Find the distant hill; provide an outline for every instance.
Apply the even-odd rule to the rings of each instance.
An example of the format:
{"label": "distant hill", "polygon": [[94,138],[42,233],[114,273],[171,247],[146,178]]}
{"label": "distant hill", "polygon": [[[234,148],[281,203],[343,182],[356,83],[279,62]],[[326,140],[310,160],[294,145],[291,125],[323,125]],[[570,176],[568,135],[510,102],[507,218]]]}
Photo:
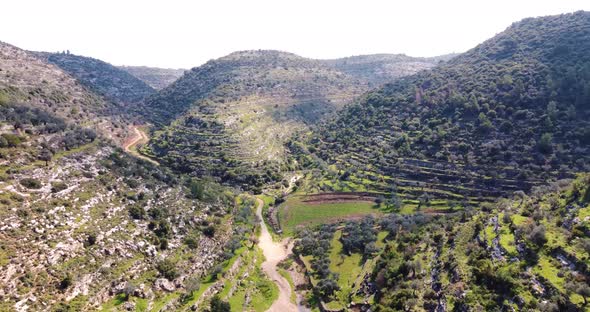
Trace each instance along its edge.
{"label": "distant hill", "polygon": [[160,90],[168,86],[183,75],[186,69],[178,69],[160,68],[141,66],[119,66],[119,68],[128,72],[139,79],[143,81],[156,90]]}
{"label": "distant hill", "polygon": [[[421,196],[443,198],[456,201],[475,202],[491,199],[519,190],[527,190],[550,179],[570,176],[571,172],[590,170],[590,58],[590,12],[578,12],[573,14],[526,19],[513,25],[493,38],[433,69],[404,78],[367,94],[332,120],[319,126],[310,142],[310,152],[337,166],[336,175],[371,180],[373,188],[389,192],[395,184],[409,200]],[[299,164],[308,159],[299,157]]]}
{"label": "distant hill", "polygon": [[127,72],[101,60],[67,53],[48,53],[42,52],[35,54],[43,59],[59,67],[74,77],[88,88],[110,100],[123,105],[127,104],[136,103],[142,100],[156,91],[144,82]]}
{"label": "distant hill", "polygon": [[26,104],[38,108],[65,119],[66,121],[94,129],[117,140],[122,140],[126,131],[121,120],[118,116],[121,111],[120,105],[108,101],[79,82],[76,78],[57,66],[38,58],[36,54],[26,51],[5,43],[0,43],[0,96],[7,101]]}
{"label": "distant hill", "polygon": [[[150,152],[175,167],[184,171],[210,175],[251,185],[260,185],[264,179],[258,175],[266,175],[263,163],[284,163],[284,143],[295,131],[299,131],[341,108],[355,97],[368,89],[368,85],[333,69],[319,61],[303,58],[293,54],[276,51],[241,51],[213,61],[186,72],[180,79],[147,100],[141,110],[147,120],[164,128],[156,133],[150,144]],[[253,166],[263,166],[254,171]]]}
{"label": "distant hill", "polygon": [[362,55],[322,61],[326,64],[338,70],[360,79],[370,82],[372,86],[378,86],[385,83],[391,82],[402,77],[417,73],[422,70],[429,69],[449,60],[457,54],[451,54],[442,56],[426,58],[420,58],[407,56],[403,54],[374,54],[372,55]]}

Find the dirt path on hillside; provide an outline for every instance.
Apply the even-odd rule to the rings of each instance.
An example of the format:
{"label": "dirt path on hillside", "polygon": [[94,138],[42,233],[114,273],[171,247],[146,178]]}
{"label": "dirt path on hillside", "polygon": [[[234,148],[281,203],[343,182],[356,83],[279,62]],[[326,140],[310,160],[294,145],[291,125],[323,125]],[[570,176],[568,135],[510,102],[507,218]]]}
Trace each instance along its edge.
{"label": "dirt path on hillside", "polygon": [[260,220],[261,232],[259,240],[259,246],[262,250],[266,260],[261,265],[263,270],[268,277],[277,284],[279,291],[279,297],[271,306],[268,311],[275,312],[286,312],[291,311],[295,312],[299,310],[296,305],[290,301],[291,292],[292,292],[290,285],[286,279],[277,272],[277,264],[281,261],[288,257],[291,251],[286,243],[274,243],[262,216],[262,208],[264,204],[263,200],[257,199],[258,204],[256,214]]}
{"label": "dirt path on hillside", "polygon": [[136,145],[142,143],[146,144],[149,140],[149,137],[142,131],[136,126],[132,126],[133,132],[133,136],[127,140],[124,144],[124,150],[128,153],[132,154],[134,156],[142,159],[152,163],[159,166],[159,163],[152,159],[140,154],[138,151],[133,149]]}

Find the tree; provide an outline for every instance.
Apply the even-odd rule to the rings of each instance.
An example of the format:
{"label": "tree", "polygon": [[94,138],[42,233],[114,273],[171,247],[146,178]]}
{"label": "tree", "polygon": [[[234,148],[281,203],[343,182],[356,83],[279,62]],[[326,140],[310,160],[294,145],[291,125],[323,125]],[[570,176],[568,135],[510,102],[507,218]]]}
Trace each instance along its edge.
{"label": "tree", "polygon": [[202,200],[204,195],[204,186],[202,182],[192,179],[190,185],[190,190],[192,198],[200,200]]}
{"label": "tree", "polygon": [[217,279],[219,276],[223,271],[223,270],[222,266],[218,265],[216,265],[212,270],[211,275],[213,279]]}
{"label": "tree", "polygon": [[21,143],[21,139],[19,136],[12,134],[3,134],[0,136],[4,139],[1,143],[5,145],[0,145],[0,147],[16,147]]}
{"label": "tree", "polygon": [[542,154],[548,154],[552,152],[552,145],[553,137],[551,133],[544,133],[541,137],[540,142],[539,140],[538,147]]}
{"label": "tree", "polygon": [[60,281],[59,288],[63,290],[64,290],[68,288],[73,284],[73,280],[71,275],[69,274],[68,274]]}
{"label": "tree", "polygon": [[133,219],[140,220],[145,218],[146,213],[144,209],[140,206],[136,204],[135,205],[129,206],[128,209],[130,215]]}
{"label": "tree", "polygon": [[325,278],[321,280],[320,280],[317,286],[318,291],[323,298],[327,298],[331,296],[338,290],[339,290],[339,287],[336,281],[331,278]]}
{"label": "tree", "polygon": [[558,113],[557,104],[555,101],[550,101],[547,106],[547,114],[551,121],[555,121],[557,118]]}
{"label": "tree", "polygon": [[581,238],[579,243],[583,250],[589,255],[590,255],[590,238]]}
{"label": "tree", "polygon": [[185,239],[184,241],[188,248],[189,247],[191,249],[197,249],[199,245],[199,241],[197,236],[195,235],[188,235]]}
{"label": "tree", "polygon": [[252,244],[251,249],[259,243],[259,240],[257,236],[253,234],[249,237],[249,240],[251,244]]}
{"label": "tree", "polygon": [[478,131],[479,129],[480,133],[485,134],[489,133],[493,128],[493,126],[491,122],[487,116],[486,116],[483,112],[479,114],[478,118],[479,126]]}
{"label": "tree", "polygon": [[122,292],[125,296],[125,301],[128,301],[131,295],[133,295],[137,287],[130,282],[127,282],[125,286],[122,291]]}
{"label": "tree", "polygon": [[539,225],[533,227],[527,237],[530,241],[539,247],[541,247],[547,242],[545,226],[543,225]]}
{"label": "tree", "polygon": [[178,275],[175,264],[171,261],[167,259],[160,261],[157,265],[157,269],[160,274],[164,277],[170,280],[174,280]]}
{"label": "tree", "polygon": [[199,278],[193,277],[190,278],[189,277],[185,283],[185,288],[188,293],[191,293],[199,290],[201,286],[201,284]]}
{"label": "tree", "polygon": [[566,283],[565,287],[567,291],[571,293],[571,292],[576,293],[583,297],[585,307],[587,304],[587,298],[590,297],[590,287],[587,283],[581,282],[574,282],[570,281]]}
{"label": "tree", "polygon": [[40,152],[40,153],[38,157],[39,160],[45,161],[45,166],[48,166],[48,162],[51,161],[53,155],[51,151],[49,149],[45,148]]}
{"label": "tree", "polygon": [[229,303],[222,300],[219,296],[220,295],[216,295],[211,299],[210,308],[210,312],[229,312],[231,311],[231,307]]}
{"label": "tree", "polygon": [[194,292],[198,291],[199,290],[201,286],[200,279],[196,277],[189,277],[185,282],[185,288],[186,292],[181,296],[181,302],[185,303],[194,298]]}

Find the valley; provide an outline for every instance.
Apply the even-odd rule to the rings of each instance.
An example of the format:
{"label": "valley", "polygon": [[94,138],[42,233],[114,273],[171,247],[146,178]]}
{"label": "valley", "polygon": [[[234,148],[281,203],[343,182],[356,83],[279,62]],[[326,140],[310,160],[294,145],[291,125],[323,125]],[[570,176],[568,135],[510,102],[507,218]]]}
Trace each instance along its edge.
{"label": "valley", "polygon": [[590,311],[590,53],[590,12],[580,12],[524,19],[464,53],[425,58],[394,54],[371,54],[324,60],[273,50],[240,50],[188,70],[116,65],[67,52],[33,52],[0,42],[0,311],[328,311]]}

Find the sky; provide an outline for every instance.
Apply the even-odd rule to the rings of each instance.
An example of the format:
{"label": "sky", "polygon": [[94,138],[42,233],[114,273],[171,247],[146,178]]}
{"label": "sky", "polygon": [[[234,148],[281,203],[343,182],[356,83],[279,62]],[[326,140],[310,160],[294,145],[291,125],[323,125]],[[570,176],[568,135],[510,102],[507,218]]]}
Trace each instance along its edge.
{"label": "sky", "polygon": [[590,9],[590,0],[498,0],[436,1],[414,0],[364,1],[299,0],[295,1],[275,0],[194,0],[190,1],[172,0],[159,1],[145,0],[9,0],[2,3],[2,16],[0,20],[0,40],[28,50],[51,52],[69,50],[74,54],[94,57],[116,65],[139,65],[170,68],[191,68],[238,50],[273,49],[291,52],[302,56],[323,59],[375,53],[402,53],[413,56],[430,56],[464,52],[507,28],[510,24],[523,18],[558,14]]}

